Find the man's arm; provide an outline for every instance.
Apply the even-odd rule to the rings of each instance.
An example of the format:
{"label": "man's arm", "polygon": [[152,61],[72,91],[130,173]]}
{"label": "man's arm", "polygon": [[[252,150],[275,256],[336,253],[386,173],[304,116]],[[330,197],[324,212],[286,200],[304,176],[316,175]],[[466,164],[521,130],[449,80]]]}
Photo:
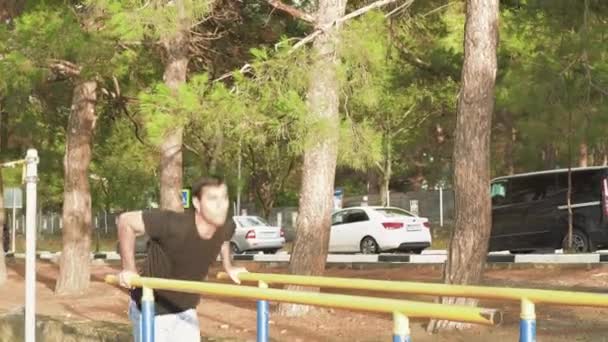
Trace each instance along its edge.
{"label": "man's arm", "polygon": [[232,268],[231,259],[231,254],[230,243],[229,241],[225,241],[222,245],[220,253],[222,261],[223,266],[225,270]]}
{"label": "man's arm", "polygon": [[135,263],[135,243],[136,237],[144,234],[145,228],[141,211],[122,213],[117,220],[117,224],[119,244],[119,249],[121,257],[122,265],[123,270],[120,275],[120,281],[122,286],[126,287],[130,287],[130,278],[137,275],[137,271]]}
{"label": "man's arm", "polygon": [[238,278],[238,274],[243,272],[247,272],[246,268],[238,267],[234,267],[231,262],[231,254],[230,241],[225,241],[222,245],[220,253],[224,269],[235,283],[240,284],[240,279]]}

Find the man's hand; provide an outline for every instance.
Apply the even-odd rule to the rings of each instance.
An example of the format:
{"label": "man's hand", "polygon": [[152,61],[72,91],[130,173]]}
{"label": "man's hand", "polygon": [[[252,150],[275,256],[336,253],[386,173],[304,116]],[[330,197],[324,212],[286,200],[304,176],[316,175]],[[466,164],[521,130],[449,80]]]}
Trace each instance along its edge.
{"label": "man's hand", "polygon": [[139,276],[136,272],[125,270],[123,270],[119,275],[119,284],[120,286],[125,288],[130,289],[132,288],[131,284],[131,280],[134,278]]}
{"label": "man's hand", "polygon": [[226,273],[227,273],[234,283],[240,284],[241,283],[239,277],[238,279],[238,274],[242,273],[246,273],[248,272],[246,268],[242,267],[229,267],[225,269]]}

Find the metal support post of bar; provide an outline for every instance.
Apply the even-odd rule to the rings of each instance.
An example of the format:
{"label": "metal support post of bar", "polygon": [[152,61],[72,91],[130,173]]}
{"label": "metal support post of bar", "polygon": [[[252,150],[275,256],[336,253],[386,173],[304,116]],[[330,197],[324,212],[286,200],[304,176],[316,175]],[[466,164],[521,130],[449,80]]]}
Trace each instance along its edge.
{"label": "metal support post of bar", "polygon": [[[257,342],[269,342],[269,306],[267,300],[257,300]],[[268,284],[264,282],[260,281],[258,286],[261,288],[268,288]]]}
{"label": "metal support post of bar", "polygon": [[39,161],[36,149],[28,149],[26,156],[26,171],[25,175],[26,189],[26,218],[25,222],[26,242],[26,276],[25,299],[25,342],[34,342],[36,338],[36,271],[35,273],[36,265],[36,202],[37,204],[36,192],[38,176],[37,165]]}
{"label": "metal support post of bar", "polygon": [[535,306],[533,302],[525,298],[521,299],[520,332],[520,342],[536,342],[536,325]]}
{"label": "metal support post of bar", "polygon": [[408,317],[403,314],[399,312],[394,312],[393,315],[394,328],[393,331],[393,342],[411,342],[409,323]]}
{"label": "metal support post of bar", "polygon": [[141,336],[142,342],[155,342],[155,337],[154,335],[155,329],[154,325],[155,321],[155,307],[153,291],[152,289],[147,287],[143,287],[143,293],[141,301],[141,306],[142,310],[141,315],[142,332]]}

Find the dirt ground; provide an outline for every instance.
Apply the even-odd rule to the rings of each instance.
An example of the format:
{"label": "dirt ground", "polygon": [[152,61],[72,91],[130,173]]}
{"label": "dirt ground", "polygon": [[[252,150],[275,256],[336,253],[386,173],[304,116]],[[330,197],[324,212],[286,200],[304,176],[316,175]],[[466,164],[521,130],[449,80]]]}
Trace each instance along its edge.
{"label": "dirt ground", "polygon": [[[37,313],[67,320],[84,321],[104,321],[128,324],[126,308],[128,298],[125,291],[103,283],[104,275],[118,272],[118,265],[100,264],[92,267],[92,285],[84,295],[59,298],[52,293],[59,267],[49,262],[38,261],[37,269]],[[392,317],[388,315],[327,309],[320,309],[302,318],[283,318],[272,314],[275,304],[271,304],[271,317],[270,336],[275,341],[391,341]],[[591,268],[568,268],[550,267],[518,269],[494,269],[486,271],[484,285],[562,289],[604,293],[608,285],[608,265]],[[538,305],[537,310],[538,341],[608,341],[608,309]],[[239,341],[255,341],[255,329],[256,315],[254,301],[204,297],[198,309],[201,322],[202,333],[206,340]],[[484,307],[501,309],[504,313],[504,323],[496,327],[483,327],[475,326],[468,330],[429,335],[425,331],[426,320],[413,320],[411,324],[413,341],[518,341],[519,303],[484,301],[479,304]],[[329,268],[325,275],[375,279],[435,282],[440,280],[440,270],[436,267],[420,267],[404,266],[372,269]],[[18,310],[24,305],[24,261],[9,262],[9,280],[1,289],[0,312],[10,312]],[[323,290],[331,292],[431,301],[430,297],[382,294],[357,291]],[[262,264],[240,263],[251,271],[273,273],[286,272],[285,267],[266,268]],[[215,267],[209,277],[213,281],[219,268]]]}

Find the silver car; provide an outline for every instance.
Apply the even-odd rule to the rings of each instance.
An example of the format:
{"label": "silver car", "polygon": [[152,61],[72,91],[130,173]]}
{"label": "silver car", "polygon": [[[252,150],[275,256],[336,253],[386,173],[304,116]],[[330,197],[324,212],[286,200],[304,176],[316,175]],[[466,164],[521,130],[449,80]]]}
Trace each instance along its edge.
{"label": "silver car", "polygon": [[257,216],[232,216],[235,226],[235,231],[231,241],[231,247],[234,254],[239,254],[248,251],[262,251],[270,253],[275,253],[284,246],[285,242],[284,232],[282,228],[269,225],[265,220]]}

